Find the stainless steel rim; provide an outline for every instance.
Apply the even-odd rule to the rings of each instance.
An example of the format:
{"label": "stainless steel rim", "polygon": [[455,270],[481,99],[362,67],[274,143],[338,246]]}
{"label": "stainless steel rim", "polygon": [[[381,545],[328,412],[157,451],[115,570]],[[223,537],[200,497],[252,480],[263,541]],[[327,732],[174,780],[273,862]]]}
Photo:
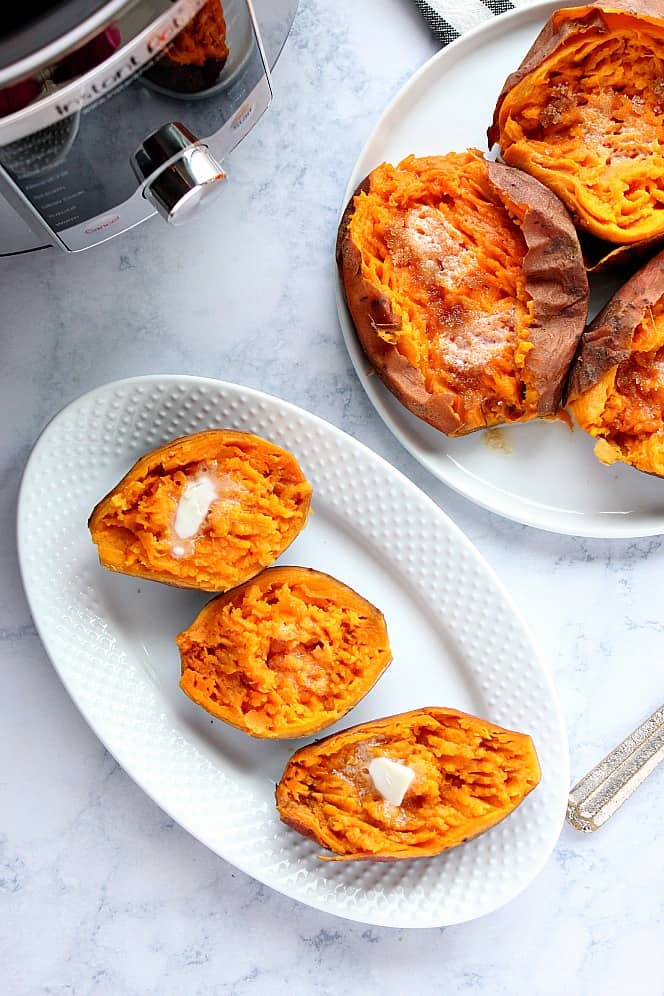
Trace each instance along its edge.
{"label": "stainless steel rim", "polygon": [[0,68],[0,87],[37,73],[46,66],[58,60],[93,37],[116,17],[135,4],[135,0],[109,0],[102,7],[59,36],[54,40],[28,55],[10,64]]}
{"label": "stainless steel rim", "polygon": [[[179,0],[175,3],[165,3],[166,10],[112,56],[96,67],[70,83],[45,97],[12,114],[0,119],[0,145],[6,145],[40,129],[46,128],[91,104],[131,77],[154,58],[196,13],[207,0]],[[115,0],[103,10],[107,22],[111,6],[116,13],[121,8],[129,6],[127,0]],[[91,32],[93,37],[104,25],[104,17]]]}

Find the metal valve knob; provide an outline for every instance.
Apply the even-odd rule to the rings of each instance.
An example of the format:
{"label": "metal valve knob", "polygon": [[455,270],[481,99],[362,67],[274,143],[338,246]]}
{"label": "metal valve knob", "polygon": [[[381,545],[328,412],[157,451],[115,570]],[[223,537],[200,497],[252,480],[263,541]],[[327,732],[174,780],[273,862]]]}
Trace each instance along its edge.
{"label": "metal valve knob", "polygon": [[133,155],[131,161],[135,173],[141,182],[148,180],[143,194],[170,224],[177,225],[184,223],[196,214],[201,205],[221,192],[226,175],[204,144],[197,139],[185,126],[178,122],[172,122],[159,128],[144,140]]}

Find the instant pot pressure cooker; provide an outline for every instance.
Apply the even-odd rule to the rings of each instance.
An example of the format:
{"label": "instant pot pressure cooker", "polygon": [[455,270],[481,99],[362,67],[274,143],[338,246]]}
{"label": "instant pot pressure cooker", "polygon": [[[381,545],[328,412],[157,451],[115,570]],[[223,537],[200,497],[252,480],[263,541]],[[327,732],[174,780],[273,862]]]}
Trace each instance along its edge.
{"label": "instant pot pressure cooker", "polygon": [[0,254],[4,255],[51,246],[74,252],[92,247],[131,228],[157,213],[172,225],[186,221],[229,183],[223,163],[230,152],[256,124],[271,101],[270,71],[290,30],[298,0],[25,0],[3,12],[0,22]]}

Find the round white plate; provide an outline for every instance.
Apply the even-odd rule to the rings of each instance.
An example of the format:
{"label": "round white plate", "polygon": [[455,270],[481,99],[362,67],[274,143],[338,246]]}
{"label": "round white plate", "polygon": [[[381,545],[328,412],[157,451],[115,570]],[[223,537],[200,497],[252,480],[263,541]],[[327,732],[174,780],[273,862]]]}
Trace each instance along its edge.
{"label": "round white plate", "polygon": [[[581,430],[570,431],[562,422],[536,422],[477,432],[465,438],[450,439],[409,413],[370,371],[369,363],[361,349],[338,288],[337,297],[343,335],[358,376],[377,411],[395,436],[433,475],[475,503],[511,519],[546,530],[582,536],[607,537],[632,537],[664,533],[664,482],[622,465],[604,467],[593,457],[593,440]],[[498,94],[507,75],[515,69],[548,17],[561,3],[545,2],[488,20],[434,56],[404,87],[384,113],[357,161],[344,198],[344,208],[360,181],[382,161],[397,163],[407,155],[439,154],[471,147],[487,149],[486,132]],[[608,282],[596,288],[594,310],[607,298]]]}
{"label": "round white plate", "polygon": [[[264,883],[313,907],[363,922],[404,927],[444,925],[473,918],[497,908],[525,887],[541,868],[558,838],[565,812],[568,787],[567,745],[554,690],[524,625],[498,581],[463,534],[432,501],[376,454],[329,424],[296,407],[256,391],[213,380],[178,376],[151,376],[104,385],[69,405],[49,424],[35,446],[24,474],[18,508],[18,549],[25,588],[39,633],[65,686],[96,734],[130,775],[172,817],[215,852]],[[280,823],[274,805],[274,788],[292,751],[304,741],[259,742],[213,719],[179,691],[179,657],[174,639],[210,597],[103,571],[88,533],[86,520],[93,507],[143,453],[179,435],[214,427],[233,427],[262,435],[294,452],[313,487],[313,513],[306,528],[280,561],[328,571],[355,588],[385,612],[395,661],[364,701],[333,729],[417,707],[436,704],[456,707],[533,735],[544,775],[539,786],[512,815],[485,835],[438,858],[385,864],[320,862],[320,848]]]}

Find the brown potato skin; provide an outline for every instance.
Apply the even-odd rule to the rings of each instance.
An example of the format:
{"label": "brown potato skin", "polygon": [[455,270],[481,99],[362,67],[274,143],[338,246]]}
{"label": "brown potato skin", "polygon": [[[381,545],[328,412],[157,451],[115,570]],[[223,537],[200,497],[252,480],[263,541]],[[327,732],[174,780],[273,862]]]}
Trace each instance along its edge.
{"label": "brown potato skin", "polygon": [[393,311],[388,297],[366,279],[362,273],[361,254],[350,236],[349,226],[354,210],[354,198],[362,192],[369,192],[371,176],[367,176],[358,186],[345,209],[339,226],[336,247],[336,257],[343,293],[361,345],[374,370],[389,389],[413,414],[451,436],[460,430],[460,421],[453,408],[453,398],[440,395],[435,397],[427,392],[421,373],[402,356],[396,348],[376,335],[376,327],[386,326],[399,329],[400,323]]}
{"label": "brown potato skin", "polygon": [[362,861],[366,860],[387,862],[435,856],[487,831],[507,817],[540,782],[541,770],[532,739],[526,734],[516,733],[458,710],[440,707],[425,707],[357,725],[328,736],[298,750],[289,761],[275,792],[275,799],[280,818],[284,823],[303,836],[314,840],[324,847],[328,847],[309,819],[299,817],[284,785],[290,765],[295,764],[301,759],[334,751],[337,746],[359,734],[380,742],[382,733],[387,739],[395,721],[409,723],[423,717],[450,718],[466,720],[471,724],[478,723],[492,733],[508,734],[518,740],[529,755],[528,760],[532,782],[514,807],[492,822],[488,822],[479,829],[464,831],[464,838],[453,844],[438,842],[414,852],[412,848],[386,853],[340,852],[318,856],[324,860],[347,861]]}
{"label": "brown potato skin", "polygon": [[569,213],[557,196],[532,177],[501,163],[492,163],[489,167],[489,176],[495,188],[503,194],[506,204],[527,204],[528,210],[520,229],[529,248],[523,263],[527,289],[535,305],[535,322],[528,337],[535,347],[526,358],[525,375],[528,382],[536,389],[539,399],[537,414],[543,416],[554,414],[560,407],[570,365],[576,352],[587,316],[589,288],[576,232]]}
{"label": "brown potato skin", "polygon": [[556,28],[556,12],[550,17],[532,44],[518,68],[507,77],[497,99],[492,122],[487,131],[489,149],[500,140],[499,117],[501,108],[507,94],[531,72],[538,67],[564,44],[569,36],[590,27],[601,28],[603,21],[601,15],[602,11],[624,12],[659,21],[664,17],[664,0],[610,0],[610,2],[577,5],[570,4],[568,8],[561,4],[561,9],[570,9],[578,11],[573,20],[565,20]]}
{"label": "brown potato skin", "polygon": [[191,20],[176,36],[144,73],[148,80],[177,93],[199,93],[215,85],[228,59],[229,51],[226,41],[226,24],[221,0],[207,0]]}
{"label": "brown potato skin", "polygon": [[[571,20],[563,20],[556,28],[556,12],[549,18],[516,70],[507,77],[497,99],[491,124],[487,130],[488,149],[500,143],[499,117],[503,102],[510,91],[561,47],[571,35],[589,28],[601,28],[603,23],[601,11],[623,12],[658,21],[664,19],[664,0],[612,0],[608,2],[565,7],[560,8],[576,10],[578,15]],[[584,256],[584,263],[588,273],[602,273],[628,266],[630,273],[660,246],[664,237],[660,236],[627,245],[620,245],[599,239],[585,232],[579,233]]]}
{"label": "brown potato skin", "polygon": [[664,293],[664,252],[660,252],[621,287],[590,324],[583,336],[578,355],[571,370],[566,402],[571,402],[590,389],[610,370],[629,357],[634,332],[641,323],[648,308],[654,306]]}
{"label": "brown potato skin", "polygon": [[[489,163],[489,181],[507,208],[512,204],[527,205],[527,210],[521,229],[528,248],[524,263],[526,287],[534,302],[535,314],[529,337],[535,346],[526,359],[523,379],[537,390],[537,416],[555,415],[560,406],[568,372],[585,324],[589,290],[578,238],[569,214],[560,200],[540,182],[520,171],[501,163]],[[358,187],[342,215],[337,238],[336,255],[342,291],[361,345],[371,365],[385,385],[408,410],[446,435],[459,436],[475,430],[464,426],[454,408],[454,395],[432,394],[427,391],[422,374],[392,345],[376,335],[376,326],[400,327],[387,296],[363,277],[360,251],[351,238],[349,226],[354,210],[355,196],[370,189],[370,173]]]}
{"label": "brown potato skin", "polygon": [[578,231],[579,239],[583,254],[585,269],[588,274],[619,274],[622,279],[628,279],[660,249],[662,244],[662,237],[657,236],[637,243],[618,245],[598,239],[586,232]]}

